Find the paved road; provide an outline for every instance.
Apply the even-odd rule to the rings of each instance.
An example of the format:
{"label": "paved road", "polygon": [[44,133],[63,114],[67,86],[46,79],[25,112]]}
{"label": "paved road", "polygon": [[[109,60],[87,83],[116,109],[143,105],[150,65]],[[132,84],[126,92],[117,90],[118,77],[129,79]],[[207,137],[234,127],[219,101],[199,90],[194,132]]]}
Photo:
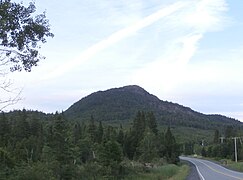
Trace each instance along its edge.
{"label": "paved road", "polygon": [[182,157],[181,155],[180,159],[187,161],[188,161],[194,164],[196,168],[198,173],[201,180],[243,180],[243,173],[238,172],[230,170],[227,169],[215,163],[206,160],[196,159],[197,158]]}

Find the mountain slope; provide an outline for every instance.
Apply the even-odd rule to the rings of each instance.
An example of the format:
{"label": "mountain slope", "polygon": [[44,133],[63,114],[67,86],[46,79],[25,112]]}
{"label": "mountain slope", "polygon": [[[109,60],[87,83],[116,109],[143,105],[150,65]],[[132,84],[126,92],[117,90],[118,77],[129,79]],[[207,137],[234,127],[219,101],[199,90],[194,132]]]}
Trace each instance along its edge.
{"label": "mountain slope", "polygon": [[241,125],[242,123],[233,119],[224,116],[218,115],[206,115],[196,112],[189,108],[173,103],[161,100],[155,96],[149,93],[142,88],[138,86],[132,85],[134,86],[127,86],[119,88],[115,88],[104,91],[99,91],[92,94],[82,99],[75,103],[69,108],[65,111],[65,115],[70,119],[77,120],[86,120],[90,119],[91,114],[97,121],[118,121],[125,122],[134,118],[137,111],[153,111],[157,118],[159,124],[193,127],[204,129],[211,129],[215,128],[219,126],[230,125],[235,125],[233,126]]}

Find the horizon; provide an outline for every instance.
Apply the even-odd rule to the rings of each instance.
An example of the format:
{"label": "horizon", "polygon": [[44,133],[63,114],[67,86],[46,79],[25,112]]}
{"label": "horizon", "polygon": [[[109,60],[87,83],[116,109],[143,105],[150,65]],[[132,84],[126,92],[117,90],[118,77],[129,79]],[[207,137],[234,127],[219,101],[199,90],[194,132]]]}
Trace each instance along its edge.
{"label": "horizon", "polygon": [[134,85],[130,84],[132,85],[127,85],[120,87],[113,87],[105,90],[101,90],[97,91],[91,93],[86,96],[85,96],[74,102],[65,109],[65,110],[49,112],[40,111],[36,109],[27,109],[23,107],[22,109],[13,109],[6,112],[4,113],[8,113],[12,111],[16,111],[20,110],[20,111],[24,110],[31,111],[36,111],[46,114],[55,114],[57,112],[59,113],[67,111],[71,106],[85,98],[92,95],[93,94],[99,92],[103,92],[111,90],[124,88],[129,87],[135,86],[142,89],[143,90],[144,90],[151,95],[155,96],[156,97],[160,100],[162,101],[171,103],[179,105],[183,107],[191,109],[193,111],[198,112],[196,113],[201,113],[205,115],[218,115],[233,119],[234,120],[239,121],[243,123],[240,119],[236,119],[232,117],[229,117],[223,114],[208,114],[197,111],[191,108],[192,107],[185,106],[182,104],[177,103],[175,102],[163,100],[157,97],[156,95],[152,94],[142,87],[138,86],[140,85],[132,84]]}
{"label": "horizon", "polygon": [[[39,52],[47,58],[33,68],[31,73],[23,72],[9,73],[6,78],[11,79],[14,85],[13,89],[22,90],[22,100],[17,103],[3,110],[8,111],[14,109],[35,109],[46,113],[64,110],[79,99],[99,90],[104,90],[114,87],[120,87],[131,84],[136,84],[162,100],[180,104],[205,114],[220,114],[243,121],[243,97],[242,93],[243,87],[242,79],[243,75],[241,68],[243,64],[241,59],[243,52],[243,43],[241,33],[243,29],[243,13],[240,8],[243,1],[217,0],[167,0],[162,2],[139,0],[116,2],[111,0],[99,1],[95,0],[91,1],[85,0],[81,2],[73,0],[66,2],[42,0],[35,1],[38,14],[46,10],[46,15],[50,22],[52,32],[56,36],[52,39],[47,39],[47,43],[43,45]],[[0,98],[4,98],[5,94],[1,94]],[[25,0],[24,4],[29,3]]]}

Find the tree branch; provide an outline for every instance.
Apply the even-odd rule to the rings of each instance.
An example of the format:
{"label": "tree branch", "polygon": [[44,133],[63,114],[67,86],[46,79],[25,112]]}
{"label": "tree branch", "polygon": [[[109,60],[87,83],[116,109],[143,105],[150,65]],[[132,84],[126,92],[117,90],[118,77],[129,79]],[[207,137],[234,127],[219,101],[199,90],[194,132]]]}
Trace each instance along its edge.
{"label": "tree branch", "polygon": [[[11,88],[13,84],[11,81],[12,80],[4,80],[2,84],[1,82],[0,91],[1,89],[1,95],[3,95],[2,99],[0,99],[0,112],[1,112],[7,107],[11,105],[13,105],[20,101],[21,99],[21,97],[22,89],[13,89]],[[7,98],[3,96],[7,95],[5,94],[9,94]]]}

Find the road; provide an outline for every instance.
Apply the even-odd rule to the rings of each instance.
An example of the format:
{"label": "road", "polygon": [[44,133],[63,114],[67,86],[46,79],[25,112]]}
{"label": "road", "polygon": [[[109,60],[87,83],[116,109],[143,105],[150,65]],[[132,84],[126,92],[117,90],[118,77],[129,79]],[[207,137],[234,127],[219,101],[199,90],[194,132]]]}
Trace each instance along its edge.
{"label": "road", "polygon": [[185,157],[181,156],[180,159],[183,160],[188,161],[195,165],[197,171],[201,180],[243,180],[243,173],[238,172],[227,169],[215,163],[205,160],[193,158]]}

